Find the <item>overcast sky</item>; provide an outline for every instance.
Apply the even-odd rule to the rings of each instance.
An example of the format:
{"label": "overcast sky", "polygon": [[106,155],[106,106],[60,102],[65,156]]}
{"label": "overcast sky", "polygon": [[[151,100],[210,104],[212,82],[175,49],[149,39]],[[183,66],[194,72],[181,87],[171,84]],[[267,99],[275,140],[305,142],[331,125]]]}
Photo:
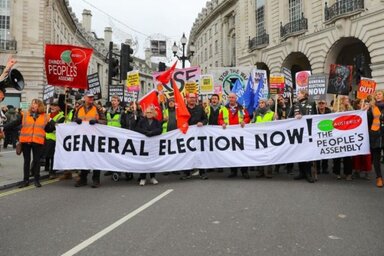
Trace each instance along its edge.
{"label": "overcast sky", "polygon": [[[81,13],[83,9],[88,9],[92,11],[92,30],[96,32],[99,38],[104,36],[104,28],[109,26],[113,28],[114,34],[113,40],[118,43],[122,42],[126,38],[131,37],[139,42],[139,49],[136,56],[140,57],[144,57],[144,49],[149,46],[149,38],[158,39],[166,39],[170,44],[169,48],[174,41],[179,42],[184,31],[188,37],[192,25],[202,8],[205,7],[207,0],[106,0],[69,0],[70,5],[81,23],[82,17]],[[107,14],[116,19],[111,19]]]}

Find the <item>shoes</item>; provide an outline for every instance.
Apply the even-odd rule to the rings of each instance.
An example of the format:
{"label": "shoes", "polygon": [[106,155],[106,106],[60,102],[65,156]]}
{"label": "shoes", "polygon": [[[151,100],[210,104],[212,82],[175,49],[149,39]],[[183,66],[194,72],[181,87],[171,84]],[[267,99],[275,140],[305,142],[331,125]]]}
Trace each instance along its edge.
{"label": "shoes", "polygon": [[40,182],[37,180],[34,182],[35,187],[41,187],[42,186]]}
{"label": "shoes", "polygon": [[338,179],[336,180],[341,180],[341,176],[339,175],[338,174],[336,178]]}
{"label": "shoes", "polygon": [[347,181],[352,181],[352,175],[347,175],[346,178]]}
{"label": "shoes", "polygon": [[264,176],[264,171],[257,171],[256,176],[256,178],[259,178]]}
{"label": "shoes", "polygon": [[180,176],[180,180],[186,180],[191,178],[191,175],[185,175],[181,177]]}
{"label": "shoes", "polygon": [[383,186],[383,181],[382,177],[378,177],[376,180],[376,186],[380,188],[384,187]]}
{"label": "shoes", "polygon": [[140,186],[144,186],[146,184],[146,180],[145,179],[141,179],[139,183]]}
{"label": "shoes", "polygon": [[75,183],[74,187],[75,186],[76,187],[80,187],[88,185],[86,184],[88,183],[80,180],[79,180]]}
{"label": "shoes", "polygon": [[205,180],[209,179],[208,178],[208,177],[204,175],[200,175],[200,179]]}
{"label": "shoes", "polygon": [[248,173],[243,173],[242,175],[243,179],[250,179],[250,177]]}
{"label": "shoes", "polygon": [[93,188],[98,188],[100,186],[100,182],[98,181],[93,181],[92,185],[90,186]]}
{"label": "shoes", "polygon": [[23,188],[29,186],[29,182],[24,181],[20,183],[19,188]]}
{"label": "shoes", "polygon": [[236,173],[232,173],[227,177],[229,178],[233,178],[237,177],[237,174]]}
{"label": "shoes", "polygon": [[369,174],[367,171],[364,176],[365,181],[366,180],[370,180]]}
{"label": "shoes", "polygon": [[159,183],[155,178],[151,178],[150,181],[151,184],[155,185]]}

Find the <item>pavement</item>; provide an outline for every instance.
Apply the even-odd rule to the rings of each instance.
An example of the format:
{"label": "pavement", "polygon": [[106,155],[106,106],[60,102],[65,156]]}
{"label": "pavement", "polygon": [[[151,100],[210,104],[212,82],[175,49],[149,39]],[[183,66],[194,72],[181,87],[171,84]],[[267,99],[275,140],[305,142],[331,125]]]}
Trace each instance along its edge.
{"label": "pavement", "polygon": [[[13,187],[19,184],[19,183],[23,178],[23,156],[17,156],[15,151],[12,147],[7,149],[1,148],[0,155],[0,190],[1,190]],[[41,168],[41,179],[45,179],[49,177],[48,173],[43,171],[43,168]]]}

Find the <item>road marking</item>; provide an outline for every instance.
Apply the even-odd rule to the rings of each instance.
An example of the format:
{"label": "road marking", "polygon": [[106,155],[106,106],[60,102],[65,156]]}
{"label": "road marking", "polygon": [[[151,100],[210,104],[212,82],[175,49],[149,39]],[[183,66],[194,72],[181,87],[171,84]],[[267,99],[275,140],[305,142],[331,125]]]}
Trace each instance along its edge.
{"label": "road marking", "polygon": [[11,153],[15,153],[17,151],[2,151],[1,150],[0,155],[3,154]]}
{"label": "road marking", "polygon": [[102,230],[86,240],[76,246],[62,255],[63,256],[70,256],[74,255],[87,247],[96,241],[112,231],[132,218],[143,211],[151,206],[172,192],[173,192],[173,189],[168,189],[163,193],[148,202],[130,213],[117,221],[106,228]]}
{"label": "road marking", "polygon": [[[33,182],[32,181],[28,187],[14,189],[6,192],[0,193],[0,198],[17,193],[22,192],[27,190],[36,189],[36,188],[33,184]],[[42,182],[40,183],[43,185],[47,185],[59,181],[59,179],[52,179],[54,180],[50,180]]]}

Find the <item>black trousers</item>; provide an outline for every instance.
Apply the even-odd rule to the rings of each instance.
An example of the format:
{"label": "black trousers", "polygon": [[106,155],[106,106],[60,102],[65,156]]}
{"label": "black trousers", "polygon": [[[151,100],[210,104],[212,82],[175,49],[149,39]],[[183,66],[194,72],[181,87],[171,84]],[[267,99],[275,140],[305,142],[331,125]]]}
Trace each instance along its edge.
{"label": "black trousers", "polygon": [[312,162],[300,162],[298,163],[299,169],[299,175],[303,177],[306,177],[307,179],[311,177],[312,177],[311,169],[312,167]]}
{"label": "black trousers", "polygon": [[[240,167],[240,170],[242,174],[244,174],[248,172],[248,167]],[[233,174],[237,174],[238,168],[235,167],[231,167],[230,170],[231,173]]]}
{"label": "black trousers", "polygon": [[377,148],[373,149],[371,148],[372,161],[376,175],[376,177],[382,177],[381,166],[381,148]]}
{"label": "black trousers", "polygon": [[352,173],[352,167],[353,169],[352,162],[352,157],[345,157],[341,158],[337,158],[333,159],[333,170],[334,174],[339,175],[340,175],[341,169],[341,161],[343,161],[344,176],[345,175],[351,175]]}
{"label": "black trousers", "polygon": [[316,161],[316,168],[318,173],[323,172],[323,173],[327,171],[328,169],[328,159],[322,159],[324,160],[320,160]]}
{"label": "black trousers", "polygon": [[[84,183],[88,182],[87,181],[87,176],[90,171],[88,170],[81,170],[80,173],[80,181]],[[92,181],[95,182],[100,183],[100,170],[93,170]]]}
{"label": "black trousers", "polygon": [[[141,180],[142,179],[146,179],[147,173],[140,173],[139,179]],[[150,178],[155,178],[155,173],[149,173]]]}
{"label": "black trousers", "polygon": [[[40,159],[42,155],[43,151],[44,145],[35,143],[22,143],[22,150],[24,161],[23,171],[24,175],[23,180],[25,181],[29,181],[30,172],[30,170],[33,175],[35,179],[35,181],[39,181],[40,177]],[[31,162],[31,151],[32,153],[32,165]]]}

